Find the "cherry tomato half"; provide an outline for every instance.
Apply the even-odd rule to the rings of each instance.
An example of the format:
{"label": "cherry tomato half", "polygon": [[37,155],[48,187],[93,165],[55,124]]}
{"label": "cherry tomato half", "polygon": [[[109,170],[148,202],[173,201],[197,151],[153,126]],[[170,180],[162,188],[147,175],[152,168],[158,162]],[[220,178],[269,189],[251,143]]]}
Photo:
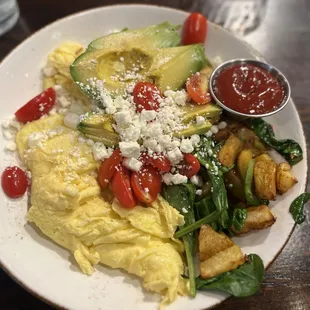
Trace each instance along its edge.
{"label": "cherry tomato half", "polygon": [[22,107],[15,113],[16,119],[20,122],[24,123],[36,120],[38,119],[49,112],[55,104],[56,96],[55,90],[52,88],[48,88],[40,94],[35,97],[32,99]]}
{"label": "cherry tomato half", "polygon": [[143,163],[147,165],[151,165],[158,169],[160,171],[165,172],[169,172],[171,167],[171,163],[169,159],[165,156],[162,154],[153,153],[152,156],[148,155],[147,153],[143,153],[140,158],[140,159]]}
{"label": "cherry tomato half", "polygon": [[161,97],[160,91],[158,89],[154,84],[147,82],[138,82],[135,87],[133,91],[134,101],[136,105],[136,108],[137,112],[141,112],[143,109],[148,110],[153,110],[157,111],[159,107],[159,100]]}
{"label": "cherry tomato half", "polygon": [[197,74],[192,75],[189,80],[186,84],[186,88],[189,95],[191,99],[199,105],[208,103],[211,101],[211,97],[209,93],[208,92],[208,84],[209,80],[207,76],[203,74],[199,73],[195,73]]}
{"label": "cherry tomato half", "polygon": [[156,199],[158,194],[160,193],[161,187],[162,182],[161,177],[157,169],[151,166],[145,166],[137,172],[133,172],[131,176],[131,185],[135,195],[138,200],[145,203],[152,203]]}
{"label": "cherry tomato half", "polygon": [[184,155],[183,153],[185,163],[184,167],[181,171],[180,173],[190,178],[198,173],[200,169],[200,164],[197,158],[193,155],[189,153],[185,153]]}
{"label": "cherry tomato half", "polygon": [[206,17],[199,13],[193,13],[189,15],[189,16],[186,20],[183,26],[182,41],[183,45],[196,44],[200,43],[204,44],[207,34],[207,21]]}
{"label": "cherry tomato half", "polygon": [[115,196],[119,201],[124,208],[133,208],[136,206],[136,202],[134,198],[130,182],[130,174],[128,169],[120,165],[119,165],[116,170],[112,179],[111,186],[113,193]]}
{"label": "cherry tomato half", "polygon": [[18,167],[14,166],[15,167],[7,167],[3,173],[2,176],[2,187],[5,194],[11,198],[17,198],[23,196],[26,191],[28,185],[27,178],[27,177],[24,171]]}
{"label": "cherry tomato half", "polygon": [[100,185],[102,189],[106,187],[113,176],[116,170],[116,167],[120,164],[122,160],[122,156],[120,151],[119,149],[115,149],[111,156],[103,161],[99,168],[98,180]]}

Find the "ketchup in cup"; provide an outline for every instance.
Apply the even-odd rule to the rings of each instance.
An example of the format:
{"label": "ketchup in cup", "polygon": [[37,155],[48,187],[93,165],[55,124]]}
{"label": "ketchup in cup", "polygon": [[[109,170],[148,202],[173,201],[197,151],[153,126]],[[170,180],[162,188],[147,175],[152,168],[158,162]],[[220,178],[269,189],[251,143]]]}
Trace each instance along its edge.
{"label": "ketchup in cup", "polygon": [[285,97],[285,92],[281,83],[272,73],[265,69],[256,65],[248,63],[241,63],[239,64],[232,64],[223,69],[214,79],[212,84],[214,94],[222,104],[234,111],[249,115],[263,115],[278,110],[282,104]]}

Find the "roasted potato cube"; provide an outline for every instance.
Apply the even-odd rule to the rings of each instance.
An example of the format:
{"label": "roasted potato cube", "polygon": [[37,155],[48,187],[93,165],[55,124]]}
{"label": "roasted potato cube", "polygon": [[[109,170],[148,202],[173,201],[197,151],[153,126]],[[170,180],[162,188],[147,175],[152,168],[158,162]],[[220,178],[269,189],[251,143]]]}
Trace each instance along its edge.
{"label": "roasted potato cube", "polygon": [[237,231],[233,229],[236,234],[238,235],[246,233],[253,230],[261,230],[267,228],[271,226],[275,223],[276,220],[269,208],[265,205],[260,205],[262,206],[256,206],[247,208],[247,218],[244,225],[241,230]]}
{"label": "roasted potato cube", "polygon": [[208,225],[203,225],[200,230],[199,238],[200,264],[200,271],[201,277],[205,279],[213,277],[220,274],[234,269],[245,262],[244,256],[239,246],[233,243],[233,241],[224,234],[220,234],[216,232]]}
{"label": "roasted potato cube", "polygon": [[275,200],[276,198],[276,163],[272,160],[257,160],[259,161],[255,161],[254,172],[254,178],[255,190],[256,194],[260,199]]}
{"label": "roasted potato cube", "polygon": [[268,154],[262,154],[256,157],[255,158],[256,162],[259,161],[273,160],[272,159]]}
{"label": "roasted potato cube", "polygon": [[233,135],[230,135],[228,139],[226,140],[224,144],[220,150],[218,155],[220,163],[225,166],[231,166],[236,160],[238,155],[242,149],[244,144],[239,138]]}
{"label": "roasted potato cube", "polygon": [[245,177],[249,162],[250,162],[253,157],[253,154],[251,150],[249,149],[245,149],[240,152],[240,153],[237,160],[237,167],[240,175],[243,180],[245,180]]}
{"label": "roasted potato cube", "polygon": [[294,185],[298,182],[296,178],[291,174],[290,169],[291,171],[291,166],[287,163],[280,163],[277,168],[276,180],[277,184],[276,183],[277,188],[280,193],[280,194],[284,194],[286,192]]}

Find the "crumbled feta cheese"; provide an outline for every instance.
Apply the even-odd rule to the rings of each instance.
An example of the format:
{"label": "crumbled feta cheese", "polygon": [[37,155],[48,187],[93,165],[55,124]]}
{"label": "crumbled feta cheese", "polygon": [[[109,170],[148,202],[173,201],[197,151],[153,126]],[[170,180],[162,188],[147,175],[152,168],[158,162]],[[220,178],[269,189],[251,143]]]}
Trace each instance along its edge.
{"label": "crumbled feta cheese", "polygon": [[196,115],[196,123],[197,125],[201,125],[205,123],[205,118],[202,116],[198,115],[197,117]]}
{"label": "crumbled feta cheese", "polygon": [[194,135],[192,135],[190,139],[193,146],[197,146],[199,144],[200,140],[200,136],[196,134]]}
{"label": "crumbled feta cheese", "polygon": [[192,183],[198,187],[202,187],[203,186],[203,182],[202,177],[198,175],[195,175],[190,178],[191,183]]}
{"label": "crumbled feta cheese", "polygon": [[8,140],[11,140],[13,137],[12,133],[8,130],[4,129],[3,132],[4,137]]}
{"label": "crumbled feta cheese", "polygon": [[149,193],[149,188],[145,187],[147,188],[144,188],[144,192],[147,193]]}
{"label": "crumbled feta cheese", "polygon": [[143,163],[135,158],[124,158],[123,162],[122,162],[125,167],[133,171],[139,171],[143,164]]}
{"label": "crumbled feta cheese", "polygon": [[83,144],[84,142],[85,144],[86,140],[84,137],[80,136],[79,138],[78,136],[78,142]]}
{"label": "crumbled feta cheese", "polygon": [[211,137],[213,134],[211,130],[210,130],[204,135],[207,137]]}
{"label": "crumbled feta cheese", "polygon": [[188,213],[188,210],[183,207],[182,210],[183,213],[186,214]]}
{"label": "crumbled feta cheese", "polygon": [[173,184],[179,184],[186,183],[188,179],[187,177],[178,173],[176,175],[175,173],[172,177],[172,180],[171,180]]}
{"label": "crumbled feta cheese", "polygon": [[142,110],[141,113],[141,120],[146,121],[146,122],[151,121],[155,119],[157,114],[156,111],[150,110]]}
{"label": "crumbled feta cheese", "polygon": [[173,174],[169,173],[166,173],[162,175],[162,178],[165,184],[169,185],[173,184],[172,183]]}
{"label": "crumbled feta cheese", "polygon": [[54,107],[48,112],[49,116],[53,116],[57,114],[57,109]]}
{"label": "crumbled feta cheese", "polygon": [[140,152],[140,145],[136,142],[129,141],[131,142],[129,142],[123,141],[119,143],[120,150],[122,154],[124,157],[128,157],[139,158]]}
{"label": "crumbled feta cheese", "polygon": [[4,120],[2,121],[2,125],[4,128],[8,128],[10,125],[10,120]]}
{"label": "crumbled feta cheese", "polygon": [[78,115],[82,115],[86,112],[85,111],[83,104],[80,102],[75,102],[71,104],[69,110],[72,113],[74,113]]}
{"label": "crumbled feta cheese", "polygon": [[5,150],[11,151],[13,152],[17,150],[17,146],[15,142],[13,141],[9,141],[5,146]]}
{"label": "crumbled feta cheese", "polygon": [[43,69],[43,73],[45,77],[50,77],[54,76],[57,72],[57,70],[53,67],[46,67],[44,68]]}
{"label": "crumbled feta cheese", "polygon": [[80,116],[74,113],[68,113],[64,118],[64,122],[65,126],[70,127],[68,128],[76,129],[78,125],[80,122]]}
{"label": "crumbled feta cheese", "polygon": [[225,129],[227,127],[227,123],[224,121],[221,122],[217,124],[219,130],[220,129]]}
{"label": "crumbled feta cheese", "polygon": [[22,129],[21,128],[21,123],[20,123],[17,121],[13,119],[9,121],[9,126],[10,126],[18,130]]}
{"label": "crumbled feta cheese", "polygon": [[192,153],[194,149],[194,148],[191,141],[188,139],[183,139],[181,142],[180,150],[184,153]]}
{"label": "crumbled feta cheese", "polygon": [[145,139],[143,143],[143,146],[148,149],[154,151],[155,151],[157,145],[157,141],[154,139]]}
{"label": "crumbled feta cheese", "polygon": [[171,137],[168,135],[160,135],[162,136],[158,137],[158,141],[160,145],[164,148],[168,148],[167,149],[171,147]]}
{"label": "crumbled feta cheese", "polygon": [[60,113],[58,114],[65,115],[70,111],[66,108],[60,108],[58,112]]}
{"label": "crumbled feta cheese", "polygon": [[88,138],[86,142],[88,146],[93,146],[95,143],[93,140],[89,139]]}
{"label": "crumbled feta cheese", "polygon": [[94,155],[95,160],[102,160],[109,157],[109,155],[105,146],[105,145],[99,142],[96,142],[92,147],[93,157]]}
{"label": "crumbled feta cheese", "polygon": [[167,155],[169,159],[173,165],[180,163],[180,162],[183,158],[183,155],[178,147],[177,147],[172,150],[168,152],[167,151]]}
{"label": "crumbled feta cheese", "polygon": [[132,118],[130,112],[128,111],[119,111],[121,112],[116,112],[113,116],[114,119],[118,125],[126,125],[131,123],[132,122]]}
{"label": "crumbled feta cheese", "polygon": [[179,147],[181,143],[180,142],[178,139],[174,139],[171,143],[171,144],[170,148],[173,149]]}
{"label": "crumbled feta cheese", "polygon": [[36,147],[41,145],[42,141],[46,138],[45,137],[44,133],[40,132],[32,132],[28,137],[28,145],[31,149],[36,148]]}
{"label": "crumbled feta cheese", "polygon": [[215,134],[219,131],[217,125],[213,125],[210,130],[213,134]]}
{"label": "crumbled feta cheese", "polygon": [[56,98],[58,104],[63,108],[68,108],[70,106],[71,102],[63,95],[58,97],[57,96],[57,100]]}
{"label": "crumbled feta cheese", "polygon": [[196,195],[202,195],[202,191],[203,190],[200,189],[196,190]]}

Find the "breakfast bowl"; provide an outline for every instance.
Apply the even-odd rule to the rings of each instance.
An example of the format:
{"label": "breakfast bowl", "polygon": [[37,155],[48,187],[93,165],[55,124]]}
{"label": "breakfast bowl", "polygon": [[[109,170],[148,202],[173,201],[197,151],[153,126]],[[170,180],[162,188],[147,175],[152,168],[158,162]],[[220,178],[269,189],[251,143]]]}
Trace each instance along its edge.
{"label": "breakfast bowl", "polygon": [[[289,82],[282,72],[273,66],[263,61],[248,59],[233,59],[220,64],[213,72],[210,77],[209,84],[210,93],[218,105],[238,119],[267,117],[277,113],[283,109],[289,103],[291,92]],[[218,85],[220,78],[224,84],[223,74],[226,74],[226,79],[232,78],[231,92],[226,99],[221,98],[220,90]],[[227,84],[222,86],[227,93]],[[278,92],[278,96],[274,95]]]}

